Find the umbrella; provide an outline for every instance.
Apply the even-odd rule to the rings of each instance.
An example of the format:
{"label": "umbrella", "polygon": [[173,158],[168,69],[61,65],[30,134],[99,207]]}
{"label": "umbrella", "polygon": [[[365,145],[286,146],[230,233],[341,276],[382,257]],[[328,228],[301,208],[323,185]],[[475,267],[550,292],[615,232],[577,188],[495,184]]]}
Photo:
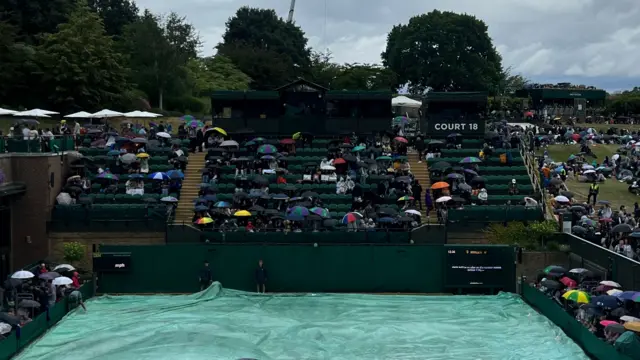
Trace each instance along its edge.
{"label": "umbrella", "polygon": [[605,327],[605,330],[611,333],[617,334],[621,334],[625,332],[626,330],[623,325],[616,323],[612,324],[611,324]]}
{"label": "umbrella", "polygon": [[196,212],[203,212],[208,210],[208,207],[204,205],[199,205],[194,208],[195,213]]}
{"label": "umbrella", "polygon": [[169,178],[169,176],[165,173],[161,172],[157,172],[149,175],[148,177],[153,180],[168,180]]}
{"label": "umbrella", "polygon": [[103,118],[120,117],[124,116],[124,114],[119,112],[113,111],[108,109],[104,109],[100,111],[95,113],[90,116],[92,118]]}
{"label": "umbrella", "polygon": [[133,138],[131,141],[134,143],[140,144],[144,144],[148,143],[148,140],[146,138],[138,137],[137,138]]}
{"label": "umbrella", "polygon": [[577,282],[574,280],[568,277],[562,277],[559,281],[565,285],[566,286],[572,288],[577,287]]}
{"label": "umbrella", "polygon": [[60,264],[53,268],[53,271],[63,272],[68,271],[74,271],[75,269],[76,268],[71,265],[67,264]]}
{"label": "umbrella", "polygon": [[612,289],[605,292],[608,294],[606,295],[617,296],[623,293],[623,291],[618,289]]}
{"label": "umbrella", "polygon": [[4,313],[0,313],[0,322],[6,323],[10,325],[20,325],[21,322],[19,318],[15,316],[2,312]]}
{"label": "umbrella", "polygon": [[431,189],[435,190],[448,188],[449,186],[449,184],[445,182],[436,182],[436,183],[432,185]]}
{"label": "umbrella", "polygon": [[295,144],[295,140],[293,139],[287,138],[289,139],[282,139],[280,142],[280,144],[287,145]]}
{"label": "umbrella", "polygon": [[602,325],[606,327],[610,325],[617,324],[619,324],[615,321],[609,320],[601,320],[603,321],[598,322]]}
{"label": "umbrella", "polygon": [[12,274],[11,278],[16,279],[30,279],[34,277],[34,275],[32,272],[23,270],[20,270]]}
{"label": "umbrella", "polygon": [[591,298],[589,294],[583,291],[577,290],[570,290],[563,294],[562,297],[568,300],[575,301],[573,302],[580,303],[590,303]]}
{"label": "umbrella", "polygon": [[414,200],[414,198],[410,196],[404,195],[406,196],[403,196],[397,199],[397,201],[409,201]]}
{"label": "umbrella", "polygon": [[621,292],[614,295],[612,294],[608,294],[610,295],[617,296],[619,299],[627,301],[633,301],[640,302],[640,292],[634,291],[623,291],[625,292]]}
{"label": "umbrella", "polygon": [[333,161],[334,166],[335,165],[346,164],[346,160],[342,158],[338,158]]}
{"label": "umbrella", "polygon": [[568,271],[566,269],[560,266],[552,265],[550,266],[548,266],[542,271],[546,274],[564,274]]}
{"label": "umbrella", "polygon": [[204,225],[212,223],[214,221],[212,218],[208,217],[204,217],[195,221],[195,224],[200,225]]}
{"label": "umbrella", "polygon": [[570,202],[570,201],[567,197],[560,195],[554,198],[555,201],[560,202]]}
{"label": "umbrella", "polygon": [[45,117],[47,118],[54,114],[58,114],[57,112],[51,111],[36,108],[34,109],[33,109],[21,112],[16,112],[11,115],[15,116],[34,117]]}
{"label": "umbrella", "polygon": [[206,131],[215,131],[219,133],[224,136],[228,136],[227,132],[223,129],[219,127],[214,127]]}
{"label": "umbrella", "polygon": [[362,151],[366,149],[366,147],[364,146],[358,145],[360,146],[355,146],[352,150],[352,152],[358,152]]}
{"label": "umbrella", "polygon": [[408,210],[404,210],[405,214],[409,214],[414,215],[421,216],[421,214],[418,210],[410,209]]}
{"label": "umbrella", "polygon": [[135,154],[127,153],[128,154],[123,154],[120,158],[121,161],[126,164],[130,164],[136,161],[137,159],[136,155]]}
{"label": "umbrella", "polygon": [[72,279],[68,277],[61,276],[53,280],[52,283],[54,285],[69,285],[73,283]]}
{"label": "umbrella", "polygon": [[476,157],[465,157],[458,163],[463,164],[467,164],[482,163],[482,160]]}
{"label": "umbrella", "polygon": [[81,112],[78,112],[64,116],[66,118],[90,118],[92,114],[84,111],[79,111]]}
{"label": "umbrella", "polygon": [[385,161],[389,160],[388,161],[392,160],[392,158],[388,156],[379,156],[374,160],[379,161]]}
{"label": "umbrella", "polygon": [[141,159],[145,159],[150,157],[150,155],[146,153],[138,153],[136,156],[136,157]]}
{"label": "umbrella", "polygon": [[463,179],[464,177],[463,175],[456,173],[451,173],[447,175],[448,180],[449,179]]}
{"label": "umbrella", "polygon": [[611,231],[611,232],[616,233],[631,233],[633,232],[633,228],[630,225],[626,224],[621,224],[614,226]]}
{"label": "umbrella", "polygon": [[323,218],[330,218],[330,214],[328,210],[324,208],[316,207],[314,207],[309,210],[310,212],[319,216]]}
{"label": "umbrella", "polygon": [[607,286],[615,288],[621,288],[621,286],[619,283],[612,281],[605,280],[598,283],[601,285]]}
{"label": "umbrella", "polygon": [[601,295],[601,296],[592,297],[590,303],[602,308],[607,309],[614,309],[619,307],[620,306],[620,302],[618,298],[614,296],[605,295]]}
{"label": "umbrella", "polygon": [[41,304],[38,302],[34,300],[30,300],[26,299],[25,300],[21,300],[18,305],[18,307],[23,308],[30,308],[28,309],[40,308]]}
{"label": "umbrella", "polygon": [[301,217],[308,216],[309,214],[309,209],[305,208],[307,207],[297,206],[293,206],[295,207],[290,208],[288,212],[288,215],[296,216],[297,217]]}
{"label": "umbrella", "polygon": [[452,197],[448,196],[442,196],[437,199],[436,198],[436,203],[442,203],[452,200]]}
{"label": "umbrella", "polygon": [[351,212],[344,215],[344,216],[341,221],[343,224],[347,224],[352,223],[358,220],[362,219],[363,216],[360,213],[356,212]]}
{"label": "umbrella", "polygon": [[241,210],[234,213],[234,216],[239,217],[249,217],[253,215],[249,212],[250,211],[245,210]]}
{"label": "umbrella", "polygon": [[202,121],[196,120],[193,120],[185,122],[185,124],[187,127],[196,128],[200,127],[204,127],[204,123]]}
{"label": "umbrella", "polygon": [[394,140],[402,143],[408,143],[408,140],[403,137],[398,137],[400,136],[396,137],[395,136]]}
{"label": "umbrella", "polygon": [[171,137],[172,136],[168,133],[164,132],[159,132],[155,134],[157,135],[156,136],[161,138],[170,139]]}
{"label": "umbrella", "polygon": [[136,110],[136,111],[129,112],[122,114],[125,116],[123,117],[134,118],[152,118],[161,117],[162,115],[152,113],[144,111],[140,111]]}
{"label": "umbrella", "polygon": [[17,111],[1,108],[0,109],[0,115],[11,115],[17,112]]}
{"label": "umbrella", "polygon": [[174,197],[168,196],[160,199],[161,202],[172,203],[177,203],[179,200],[176,198]]}
{"label": "umbrella", "polygon": [[640,322],[640,319],[637,318],[632,316],[627,315],[620,317],[621,322],[622,321],[629,322]]}
{"label": "umbrella", "polygon": [[50,272],[43,273],[38,276],[40,279],[47,280],[52,280],[56,278],[62,276],[57,272],[52,272],[54,271]]}
{"label": "umbrella", "polygon": [[166,174],[167,176],[172,179],[184,179],[184,175],[185,176],[183,172],[179,170],[170,170],[166,172]]}
{"label": "umbrella", "polygon": [[195,120],[195,117],[191,115],[182,115],[184,116],[180,117],[180,120],[185,121],[185,122]]}
{"label": "umbrella", "polygon": [[231,207],[231,204],[225,201],[220,201],[216,203],[215,202],[214,207],[219,208],[227,208]]}
{"label": "umbrella", "polygon": [[624,328],[627,330],[629,330],[638,333],[640,332],[640,322],[627,322],[624,324]]}
{"label": "umbrella", "polygon": [[449,168],[453,167],[452,166],[450,163],[442,161],[436,163],[432,166],[430,166],[428,167],[432,170],[443,170]]}
{"label": "umbrella", "polygon": [[239,147],[239,143],[233,140],[226,140],[228,141],[223,141],[220,145],[220,147]]}

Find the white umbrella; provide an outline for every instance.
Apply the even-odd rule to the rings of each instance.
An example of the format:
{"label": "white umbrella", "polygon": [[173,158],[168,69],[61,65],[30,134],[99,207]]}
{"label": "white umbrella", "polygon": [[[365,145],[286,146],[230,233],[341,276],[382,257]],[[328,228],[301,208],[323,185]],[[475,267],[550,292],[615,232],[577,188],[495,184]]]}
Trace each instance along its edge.
{"label": "white umbrella", "polygon": [[413,209],[408,209],[410,210],[406,210],[405,213],[408,214],[416,215],[420,215],[422,214],[418,211]]}
{"label": "white umbrella", "polygon": [[35,108],[37,109],[33,109],[21,112],[16,112],[12,114],[13,116],[32,117],[49,117],[54,114],[59,114],[56,112],[51,111]]}
{"label": "white umbrella", "polygon": [[524,199],[525,203],[525,206],[531,207],[539,205],[538,204],[538,202],[534,199],[529,197],[525,197]]}
{"label": "white umbrella", "polygon": [[54,267],[53,271],[56,271],[64,269],[63,272],[64,270],[68,271],[72,271],[77,270],[72,265],[68,264],[61,264]]}
{"label": "white umbrella", "polygon": [[555,201],[560,202],[570,202],[570,200],[565,196],[560,195],[555,197]]}
{"label": "white umbrella", "polygon": [[81,112],[78,112],[64,116],[66,118],[88,118],[92,117],[92,114],[84,111],[79,111]]}
{"label": "white umbrella", "polygon": [[237,147],[239,146],[238,142],[237,142],[233,140],[226,140],[228,141],[223,141],[220,145],[220,147]]}
{"label": "white umbrella", "polygon": [[627,315],[620,317],[621,322],[622,321],[629,322],[640,322],[640,319],[637,318],[632,316]]}
{"label": "white umbrella", "polygon": [[113,111],[108,109],[104,109],[100,111],[91,115],[91,118],[103,118],[120,117],[124,116],[124,114],[119,112]]}
{"label": "white umbrella", "polygon": [[621,285],[613,281],[609,281],[605,280],[600,282],[600,285],[611,286],[609,287],[621,288]]}
{"label": "white umbrella", "polygon": [[405,96],[397,96],[392,99],[392,106],[402,106],[406,107],[417,108],[421,107],[422,103],[422,102],[415,100]]}
{"label": "white umbrella", "polygon": [[62,276],[61,277],[55,278],[52,282],[53,285],[69,285],[73,283],[72,279]]}
{"label": "white umbrella", "polygon": [[322,166],[321,169],[321,170],[326,171],[333,171],[337,169],[333,166],[327,165],[326,166]]}
{"label": "white umbrella", "polygon": [[623,291],[618,289],[612,289],[607,291],[607,294],[611,296],[615,296],[619,294],[623,293]]}
{"label": "white umbrella", "polygon": [[439,198],[436,201],[436,203],[440,203],[445,202],[452,200],[452,197],[448,196],[443,196]]}
{"label": "white umbrella", "polygon": [[158,137],[164,138],[168,139],[172,137],[171,136],[169,133],[163,132],[159,132],[155,135]]}
{"label": "white umbrella", "polygon": [[61,193],[57,195],[56,200],[58,204],[63,205],[71,205],[73,201],[72,202],[72,198],[69,193],[65,192],[61,192]]}
{"label": "white umbrella", "polygon": [[30,279],[34,277],[35,275],[29,271],[22,270],[15,272],[11,277],[11,278],[18,279]]}
{"label": "white umbrella", "polygon": [[153,118],[161,116],[161,115],[156,114],[148,112],[140,111],[134,111],[130,112],[124,113],[124,116],[130,118]]}
{"label": "white umbrella", "polygon": [[164,117],[162,116],[164,115],[155,113],[144,111],[142,113],[149,116],[158,117]]}
{"label": "white umbrella", "polygon": [[17,111],[1,108],[0,109],[0,115],[11,115],[17,112]]}
{"label": "white umbrella", "polygon": [[582,173],[584,174],[591,174],[597,172],[594,170],[587,170]]}
{"label": "white umbrella", "polygon": [[584,164],[582,167],[583,170],[591,170],[595,168],[593,166],[588,164]]}
{"label": "white umbrella", "polygon": [[583,268],[575,268],[568,271],[571,273],[581,274],[582,273],[587,272],[590,270]]}

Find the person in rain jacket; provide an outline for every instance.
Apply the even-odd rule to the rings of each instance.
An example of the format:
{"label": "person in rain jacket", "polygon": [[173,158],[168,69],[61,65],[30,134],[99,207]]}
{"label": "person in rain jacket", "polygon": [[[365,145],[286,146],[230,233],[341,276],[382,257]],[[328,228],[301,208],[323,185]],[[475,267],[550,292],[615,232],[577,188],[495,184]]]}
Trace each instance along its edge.
{"label": "person in rain jacket", "polygon": [[336,185],[336,194],[346,194],[346,183],[344,179],[345,178],[340,178],[340,179]]}
{"label": "person in rain jacket", "polygon": [[478,195],[478,199],[481,203],[482,205],[486,205],[488,200],[488,194],[486,189],[484,188],[482,188],[479,193]]}

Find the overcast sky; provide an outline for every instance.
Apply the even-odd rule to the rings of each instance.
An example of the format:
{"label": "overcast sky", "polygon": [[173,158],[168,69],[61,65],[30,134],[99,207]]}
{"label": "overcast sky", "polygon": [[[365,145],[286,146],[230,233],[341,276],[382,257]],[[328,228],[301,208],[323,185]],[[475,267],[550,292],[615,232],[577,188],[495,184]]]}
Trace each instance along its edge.
{"label": "overcast sky", "polygon": [[[640,0],[435,0],[406,0],[400,1],[378,0],[297,0],[294,17],[309,39],[309,45],[316,49],[329,49],[337,62],[379,63],[388,33],[394,24],[406,23],[410,17],[436,9],[470,13],[485,21],[489,27],[489,33],[503,57],[503,63],[536,82],[568,82],[597,86],[611,91],[640,85],[640,10]],[[136,0],[140,8],[148,8],[157,13],[176,12],[184,16],[196,26],[204,42],[202,53],[210,56],[224,31],[224,23],[241,6],[272,8],[281,16],[286,18],[291,0]]]}

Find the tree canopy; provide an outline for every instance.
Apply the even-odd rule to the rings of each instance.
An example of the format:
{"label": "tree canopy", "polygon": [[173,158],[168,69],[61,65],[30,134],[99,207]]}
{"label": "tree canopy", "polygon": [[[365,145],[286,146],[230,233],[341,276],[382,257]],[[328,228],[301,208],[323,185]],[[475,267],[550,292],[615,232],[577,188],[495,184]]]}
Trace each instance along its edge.
{"label": "tree canopy", "polygon": [[386,49],[382,54],[383,64],[397,74],[399,83],[407,84],[411,93],[422,93],[429,89],[440,91],[487,91],[496,92],[500,81],[502,72],[501,57],[493,45],[485,22],[470,15],[435,10],[429,13],[412,17],[407,24],[394,26],[388,36]]}

